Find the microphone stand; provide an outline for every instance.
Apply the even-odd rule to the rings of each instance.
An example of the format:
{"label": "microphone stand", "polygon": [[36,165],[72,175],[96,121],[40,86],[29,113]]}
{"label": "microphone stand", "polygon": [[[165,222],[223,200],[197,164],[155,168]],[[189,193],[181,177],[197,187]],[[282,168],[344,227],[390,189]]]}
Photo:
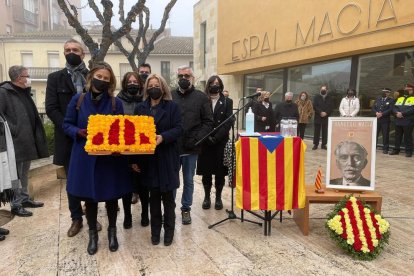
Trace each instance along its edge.
{"label": "microphone stand", "polygon": [[[237,216],[234,211],[234,187],[233,182],[229,177],[229,181],[232,181],[231,184],[231,207],[230,209],[226,209],[227,214],[228,214],[227,218],[226,218],[208,226],[209,229],[228,220],[232,220],[237,219],[243,221],[241,222],[246,221],[252,223],[262,226],[262,223],[245,219]],[[221,127],[227,122],[237,116],[236,121],[236,128],[238,131],[238,116],[239,112],[245,108],[250,102],[247,103],[240,108],[239,109],[240,103],[240,101],[245,98],[241,98],[239,101],[238,107],[237,111],[225,120],[219,125],[195,144],[196,146],[203,142],[203,141]],[[235,171],[235,169],[233,166],[233,162],[235,155],[234,140],[235,142],[234,127],[233,125],[232,128],[232,149],[231,158],[232,170]],[[234,174],[231,175],[234,177]]]}

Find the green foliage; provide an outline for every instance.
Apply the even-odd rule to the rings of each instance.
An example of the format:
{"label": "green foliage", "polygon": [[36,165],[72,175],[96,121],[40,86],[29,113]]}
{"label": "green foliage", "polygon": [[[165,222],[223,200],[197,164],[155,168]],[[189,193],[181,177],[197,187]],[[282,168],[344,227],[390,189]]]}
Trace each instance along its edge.
{"label": "green foliage", "polygon": [[49,122],[47,122],[43,124],[45,130],[47,141],[48,148],[50,156],[54,154],[54,127],[53,123]]}
{"label": "green foliage", "polygon": [[[333,211],[327,215],[327,221],[325,224],[325,228],[328,229],[330,236],[339,246],[341,248],[349,254],[355,259],[357,259],[365,261],[369,261],[377,258],[385,247],[386,244],[388,244],[390,235],[390,229],[386,232],[382,234],[381,238],[378,243],[373,252],[365,253],[361,251],[359,252],[354,249],[353,245],[348,244],[346,239],[345,240],[328,226],[328,221],[334,217],[345,207],[348,200],[355,195],[351,194],[346,196],[336,204]],[[364,202],[361,198],[357,197],[357,200],[361,201],[364,207],[370,209],[374,214],[378,214],[372,207]]]}

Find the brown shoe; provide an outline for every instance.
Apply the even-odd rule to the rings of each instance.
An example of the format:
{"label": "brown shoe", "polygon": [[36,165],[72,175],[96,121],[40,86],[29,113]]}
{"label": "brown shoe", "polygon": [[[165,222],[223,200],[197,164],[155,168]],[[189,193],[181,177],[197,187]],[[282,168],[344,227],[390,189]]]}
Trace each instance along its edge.
{"label": "brown shoe", "polygon": [[68,237],[73,237],[78,234],[80,230],[83,226],[82,220],[74,220],[73,219],[72,224],[67,233]]}
{"label": "brown shoe", "polygon": [[133,194],[131,203],[134,204],[136,204],[137,203],[139,198],[138,194],[134,193]]}

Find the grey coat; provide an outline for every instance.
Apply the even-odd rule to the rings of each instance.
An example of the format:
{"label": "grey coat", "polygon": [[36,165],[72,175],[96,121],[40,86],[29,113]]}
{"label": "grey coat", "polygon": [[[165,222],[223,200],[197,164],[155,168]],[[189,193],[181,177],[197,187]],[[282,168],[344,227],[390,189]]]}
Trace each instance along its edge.
{"label": "grey coat", "polygon": [[[46,137],[42,123],[36,107],[29,94],[29,104],[25,105],[19,96],[18,93],[9,81],[0,84],[0,112],[5,118],[8,123],[13,140],[15,152],[16,162],[28,161],[47,157],[49,156]],[[29,110],[33,112],[34,116],[34,127],[32,127]],[[26,92],[18,92],[20,93],[27,93]]]}
{"label": "grey coat", "polygon": [[15,189],[20,187],[18,179],[15,157],[13,142],[11,133],[7,123],[0,113],[0,193],[7,189]]}

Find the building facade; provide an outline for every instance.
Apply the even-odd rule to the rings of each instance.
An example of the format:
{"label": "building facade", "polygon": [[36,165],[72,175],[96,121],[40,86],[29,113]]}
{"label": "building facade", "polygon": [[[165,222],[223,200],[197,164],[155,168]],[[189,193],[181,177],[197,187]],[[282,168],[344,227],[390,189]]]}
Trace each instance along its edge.
{"label": "building facade", "polygon": [[[239,98],[252,94],[259,87],[272,92],[271,101],[277,106],[286,91],[293,91],[296,98],[302,90],[314,95],[319,92],[319,87],[323,84],[327,84],[337,107],[347,88],[355,88],[361,101],[361,116],[371,116],[370,109],[376,97],[380,96],[382,87],[387,87],[395,91],[401,90],[406,82],[414,82],[414,12],[410,1],[385,0],[377,1],[356,0],[320,1],[281,0],[253,2],[245,0],[237,1],[211,1],[201,0],[194,8],[195,19],[194,26],[194,42],[203,40],[203,33],[197,30],[207,26],[207,48],[203,48],[203,44],[195,44],[194,51],[196,74],[203,76],[213,72],[228,76],[226,85],[234,88],[233,98]],[[207,64],[202,65],[203,57],[207,57]],[[311,126],[306,133],[313,134]]]}
{"label": "building facade", "polygon": [[[0,35],[10,35],[15,33],[56,30],[66,29],[70,28],[65,16],[58,5],[57,0],[3,0],[0,4]],[[71,0],[71,4],[76,7],[81,8],[81,4],[81,0]],[[78,10],[78,15],[80,21],[81,19],[81,9]]]}
{"label": "building facade", "polygon": [[[9,80],[8,72],[8,68],[14,65],[22,65],[29,68],[29,73],[32,80],[32,90],[33,98],[40,113],[44,113],[44,108],[47,76],[51,73],[64,68],[66,62],[63,53],[63,46],[66,40],[73,38],[81,42],[81,40],[74,30],[61,30],[59,31],[53,31],[26,33],[15,34],[10,36],[0,36],[0,81],[4,81]],[[151,64],[152,72],[160,74],[170,82],[171,86],[175,86],[175,78],[177,66],[186,65],[193,66],[193,41],[192,37],[180,37],[170,36],[168,31],[167,35],[163,35],[154,45],[154,49],[148,57],[146,62]],[[117,90],[121,89],[120,85],[123,75],[132,69],[127,59],[119,50],[115,45],[112,45],[104,60],[111,65],[117,78]],[[91,36],[94,37],[95,41],[99,41],[99,32],[90,31]],[[90,59],[90,55],[85,46],[86,55],[85,58],[85,64]]]}

